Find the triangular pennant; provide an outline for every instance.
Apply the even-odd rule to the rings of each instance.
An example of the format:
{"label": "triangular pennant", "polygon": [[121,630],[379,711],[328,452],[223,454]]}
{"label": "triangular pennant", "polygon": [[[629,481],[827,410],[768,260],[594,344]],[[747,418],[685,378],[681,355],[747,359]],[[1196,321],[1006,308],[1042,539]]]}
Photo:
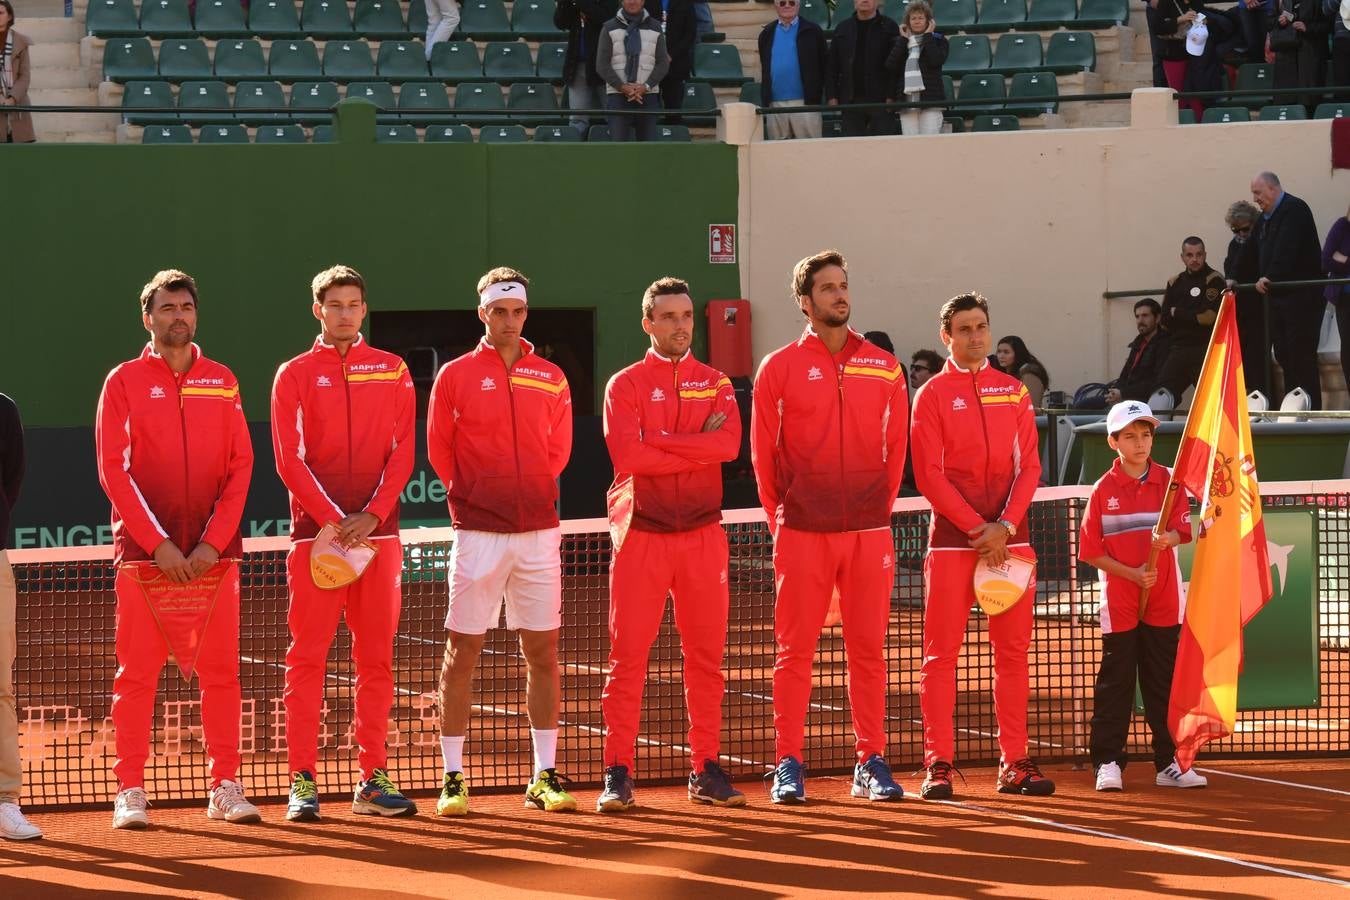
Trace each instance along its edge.
{"label": "triangular pennant", "polygon": [[220,560],[199,577],[185,584],[171,581],[151,562],[134,562],[123,564],[123,570],[139,586],[163,637],[185,681],[191,681],[217,597],[233,560]]}
{"label": "triangular pennant", "polygon": [[1036,561],[1011,552],[1004,564],[995,565],[982,561],[976,567],[973,578],[973,588],[980,607],[988,616],[995,616],[1008,610],[1022,599],[1034,576]]}
{"label": "triangular pennant", "polygon": [[311,576],[316,587],[326,590],[334,590],[348,586],[360,578],[378,552],[378,548],[369,542],[362,540],[345,545],[338,540],[337,525],[328,522],[320,531],[311,545],[310,564]]}

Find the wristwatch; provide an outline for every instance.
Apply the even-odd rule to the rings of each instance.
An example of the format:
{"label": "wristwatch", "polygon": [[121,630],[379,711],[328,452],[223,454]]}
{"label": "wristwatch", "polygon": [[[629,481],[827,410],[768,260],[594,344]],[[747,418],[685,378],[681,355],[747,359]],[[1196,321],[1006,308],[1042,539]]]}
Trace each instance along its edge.
{"label": "wristwatch", "polygon": [[1009,538],[1016,537],[1017,531],[1015,524],[1009,520],[1000,518],[997,523],[1006,529]]}

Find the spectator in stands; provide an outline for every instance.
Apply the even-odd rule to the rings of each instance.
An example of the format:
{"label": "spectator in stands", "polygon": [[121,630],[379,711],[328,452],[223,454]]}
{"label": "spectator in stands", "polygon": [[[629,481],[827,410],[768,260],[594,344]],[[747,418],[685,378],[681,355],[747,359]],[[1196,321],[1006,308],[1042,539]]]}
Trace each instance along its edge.
{"label": "spectator in stands", "polygon": [[[941,101],[946,99],[941,71],[950,50],[946,37],[937,31],[932,8],[926,0],[912,0],[906,9],[905,21],[900,27],[901,38],[896,41],[886,63],[887,69],[898,77],[898,93],[910,101]],[[943,121],[943,109],[936,107],[926,107],[900,110],[899,117],[903,135],[936,134],[941,132]]]}
{"label": "spectator in stands", "polygon": [[[596,69],[596,49],[602,24],[614,16],[618,8],[617,0],[558,0],[554,17],[555,26],[568,32],[568,40],[564,63],[563,78],[567,91],[569,109],[598,109],[603,106],[604,82]],[[591,122],[589,118],[574,115],[571,122],[585,140]]]}
{"label": "spectator in stands", "polygon": [[1138,335],[1129,345],[1129,354],[1118,378],[1108,386],[1105,397],[1107,403],[1113,405],[1125,400],[1147,400],[1158,382],[1163,360],[1168,356],[1169,346],[1167,335],[1160,329],[1161,307],[1153,298],[1144,298],[1136,302],[1133,308]]}
{"label": "spectator in stands", "polygon": [[909,372],[909,385],[912,393],[917,391],[921,387],[934,375],[941,370],[943,363],[942,357],[932,350],[926,349],[921,349],[912,354]]}
{"label": "spectator in stands", "polygon": [[1258,246],[1258,272],[1257,291],[1265,297],[1269,307],[1270,334],[1276,359],[1283,371],[1285,392],[1299,386],[1309,395],[1312,409],[1322,408],[1317,353],[1325,305],[1322,287],[1283,288],[1277,282],[1320,278],[1322,274],[1319,236],[1311,210],[1305,201],[1284,191],[1277,176],[1271,172],[1261,172],[1251,183],[1253,200],[1263,213],[1256,230]]}
{"label": "spectator in stands", "polygon": [[[774,0],[778,19],[764,26],[757,39],[761,69],[762,105],[773,108],[785,108],[820,104],[827,52],[826,40],[820,26],[799,16],[799,0]],[[765,117],[766,137],[771,140],[822,137],[822,125],[820,113],[787,113]]]}
{"label": "spectator in stands", "polygon": [[1026,386],[1031,398],[1032,407],[1040,407],[1050,381],[1048,371],[1035,355],[1030,352],[1023,339],[1015,335],[1010,335],[999,340],[996,349],[996,355],[999,369],[1018,379]]}
{"label": "spectator in stands", "polygon": [[[1260,391],[1269,397],[1267,378],[1270,343],[1267,331],[1263,298],[1252,288],[1236,291],[1236,314],[1247,389]],[[1254,230],[1261,214],[1261,210],[1249,201],[1238,201],[1231,205],[1224,219],[1233,234],[1224,263],[1224,274],[1230,289],[1237,284],[1253,284],[1259,276],[1257,243],[1254,238]]]}
{"label": "spectator in stands", "polygon": [[895,356],[895,350],[893,342],[889,336],[885,331],[877,330],[871,330],[863,333],[864,340],[868,341],[879,347],[889,353]]}
{"label": "spectator in stands", "polygon": [[[1330,18],[1324,14],[1321,0],[1270,0],[1267,13],[1269,35],[1269,47],[1274,56],[1272,83],[1275,89],[1301,87],[1319,88],[1324,84],[1328,40],[1331,30]],[[1296,101],[1311,107],[1317,103],[1317,95],[1300,96]],[[1276,101],[1281,103],[1294,102],[1284,96]]]}
{"label": "spectator in stands", "polygon": [[459,3],[455,0],[424,0],[428,18],[428,25],[425,42],[426,59],[430,62],[434,45],[450,39],[459,24],[461,16]]}
{"label": "spectator in stands", "polygon": [[[694,49],[698,41],[693,0],[645,0],[645,9],[660,24],[666,40],[667,50],[670,60],[668,71],[660,83],[660,93],[662,104],[666,110],[678,110],[682,108],[686,82],[693,68]],[[665,119],[668,124],[679,124],[679,116],[670,116]]]}
{"label": "spectator in stands", "polygon": [[[29,104],[30,62],[28,50],[31,44],[29,39],[14,29],[15,15],[11,0],[0,0],[0,108]],[[30,112],[0,112],[0,143],[26,143],[36,141]]]}
{"label": "spectator in stands", "polygon": [[708,0],[694,0],[693,6],[696,23],[696,43],[702,40],[703,35],[713,33],[715,29],[715,24]]}
{"label": "spectator in stands", "polygon": [[[892,48],[900,36],[898,23],[877,11],[877,0],[856,0],[854,14],[837,25],[827,56],[824,93],[829,105],[876,104],[895,100],[896,78],[885,66]],[[842,114],[844,134],[850,136],[895,134],[896,122],[893,112],[885,109],[846,110]]]}
{"label": "spectator in stands", "polygon": [[1265,59],[1264,51],[1267,31],[1265,18],[1266,0],[1238,0],[1237,5],[1230,12],[1236,19],[1240,32],[1244,61],[1252,63],[1263,63]]}
{"label": "spectator in stands", "polygon": [[[1159,0],[1152,23],[1153,34],[1157,36],[1167,86],[1178,92],[1188,90],[1187,78],[1191,57],[1186,48],[1186,37],[1200,14],[1200,0]],[[1198,120],[1203,113],[1203,104],[1197,100],[1178,100],[1179,109],[1191,109]]]}
{"label": "spectator in stands", "polygon": [[[1322,267],[1330,278],[1350,278],[1350,211],[1331,226],[1322,251]],[[1350,285],[1328,285],[1324,292],[1324,298],[1335,306],[1337,324],[1341,346],[1341,367],[1346,376],[1346,384],[1350,387]]]}
{"label": "spectator in stands", "polygon": [[[1160,0],[1145,0],[1146,23],[1148,28],[1152,65],[1153,87],[1167,87],[1168,85],[1163,64],[1163,50],[1160,38],[1156,29],[1157,11]],[[1264,18],[1262,18],[1262,35],[1264,40]]]}
{"label": "spectator in stands", "polygon": [[[1350,10],[1339,0],[1324,0],[1323,11],[1324,15],[1332,24],[1332,85],[1344,88],[1350,85]],[[1336,97],[1343,98],[1347,95],[1343,92]]]}
{"label": "spectator in stands", "polygon": [[24,817],[18,804],[22,785],[22,772],[19,748],[17,712],[13,680],[14,665],[17,653],[16,632],[17,588],[6,551],[12,509],[18,498],[25,467],[23,433],[17,405],[7,396],[0,393],[0,839],[27,840],[41,837],[43,832]]}
{"label": "spectator in stands", "polygon": [[1170,391],[1173,408],[1179,408],[1183,392],[1197,381],[1225,287],[1224,277],[1208,265],[1205,245],[1199,237],[1189,236],[1183,240],[1181,256],[1185,269],[1169,280],[1162,306],[1162,326],[1171,343],[1157,385]]}
{"label": "spectator in stands", "polygon": [[596,69],[606,84],[606,108],[611,111],[608,118],[612,141],[653,141],[656,135],[657,118],[650,115],[625,115],[629,111],[662,109],[659,87],[669,68],[670,60],[660,22],[644,8],[643,0],[623,0],[621,10],[601,27],[596,54]]}

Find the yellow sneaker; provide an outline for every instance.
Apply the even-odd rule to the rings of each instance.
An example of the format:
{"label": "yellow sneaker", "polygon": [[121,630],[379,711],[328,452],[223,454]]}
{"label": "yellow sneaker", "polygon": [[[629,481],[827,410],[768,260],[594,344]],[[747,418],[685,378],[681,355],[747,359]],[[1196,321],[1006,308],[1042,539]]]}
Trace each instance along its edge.
{"label": "yellow sneaker", "polygon": [[547,812],[576,810],[576,801],[562,786],[560,780],[567,780],[564,776],[560,776],[553,767],[539,772],[534,783],[527,788],[524,799],[526,807],[534,806]]}
{"label": "yellow sneaker", "polygon": [[436,815],[441,817],[462,816],[467,815],[468,809],[468,788],[462,772],[444,773],[442,790],[436,805]]}

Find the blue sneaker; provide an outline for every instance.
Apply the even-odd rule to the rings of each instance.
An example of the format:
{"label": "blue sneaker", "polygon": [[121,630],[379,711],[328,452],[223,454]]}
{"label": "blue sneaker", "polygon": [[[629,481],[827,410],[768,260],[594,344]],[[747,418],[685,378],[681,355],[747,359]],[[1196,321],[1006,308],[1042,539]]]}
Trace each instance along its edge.
{"label": "blue sneaker", "polygon": [[903,798],[904,794],[903,788],[895,781],[888,765],[880,755],[874,753],[866,761],[856,764],[851,791],[853,797],[866,798],[872,801],[897,801]]}
{"label": "blue sneaker", "polygon": [[691,802],[726,807],[744,806],[746,802],[745,795],[731,785],[729,776],[714,760],[705,760],[701,770],[690,774],[688,782],[688,795]]}
{"label": "blue sneaker", "polygon": [[314,774],[308,771],[299,771],[294,773],[286,816],[287,821],[300,822],[311,822],[320,820],[319,805],[317,797],[317,785]]}
{"label": "blue sneaker", "polygon": [[365,815],[376,815],[390,817],[416,815],[415,803],[403,795],[389,777],[386,770],[378,768],[373,770],[370,779],[359,783],[354,792],[352,809],[354,814]]}
{"label": "blue sneaker", "polygon": [[603,776],[603,790],[597,800],[597,811],[601,813],[621,812],[630,809],[635,805],[634,788],[633,782],[627,766],[614,765],[605,769]]}
{"label": "blue sneaker", "polygon": [[804,781],[805,773],[801,762],[793,756],[786,756],[779,760],[777,769],[765,775],[765,779],[773,779],[769,791],[772,802],[776,804],[793,804],[805,802],[806,796]]}

